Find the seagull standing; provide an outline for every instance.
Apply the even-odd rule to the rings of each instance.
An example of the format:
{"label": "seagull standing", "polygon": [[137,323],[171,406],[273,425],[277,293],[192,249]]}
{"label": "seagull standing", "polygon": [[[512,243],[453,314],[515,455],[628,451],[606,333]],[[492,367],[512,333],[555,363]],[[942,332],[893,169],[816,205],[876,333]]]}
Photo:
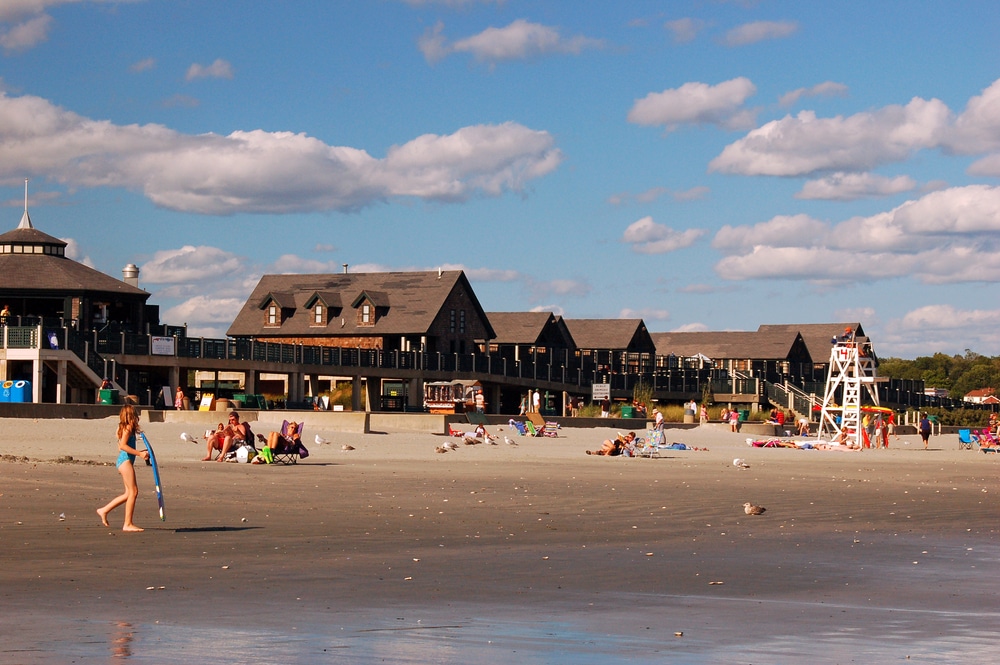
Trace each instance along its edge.
{"label": "seagull standing", "polygon": [[759,515],[763,514],[767,510],[764,507],[755,505],[749,502],[743,503],[744,510],[747,515]]}
{"label": "seagull standing", "polygon": [[317,434],[314,439],[316,444],[318,445],[329,444],[330,442],[329,440],[324,438]]}
{"label": "seagull standing", "polygon": [[517,446],[518,444],[513,440],[506,436],[504,436],[504,440],[507,445],[513,446]]}
{"label": "seagull standing", "polygon": [[452,441],[449,441],[443,444],[444,449],[445,448],[452,451],[457,450],[459,446],[456,442]]}
{"label": "seagull standing", "polygon": [[733,461],[733,465],[739,468],[746,469],[750,468],[750,465],[741,458],[735,458]]}
{"label": "seagull standing", "polygon": [[180,433],[180,437],[183,441],[193,443],[198,443],[198,438],[190,435],[185,432]]}

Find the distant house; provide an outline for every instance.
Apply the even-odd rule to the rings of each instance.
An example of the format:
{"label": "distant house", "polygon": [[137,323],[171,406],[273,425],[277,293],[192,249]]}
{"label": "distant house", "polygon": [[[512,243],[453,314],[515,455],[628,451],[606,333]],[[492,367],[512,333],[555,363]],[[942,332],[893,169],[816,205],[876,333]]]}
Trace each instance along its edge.
{"label": "distant house", "polygon": [[495,358],[501,358],[510,363],[530,361],[547,363],[551,361],[565,363],[575,349],[575,345],[563,319],[550,312],[489,312],[487,315],[496,335],[490,342],[490,355]]}
{"label": "distant house", "polygon": [[973,390],[964,395],[963,401],[976,404],[1000,404],[1000,398],[997,397],[993,388],[988,387],[979,389]]}
{"label": "distant house", "polygon": [[774,381],[780,381],[787,377],[800,378],[805,373],[812,374],[813,363],[801,334],[796,329],[781,329],[751,332],[741,331],[673,332],[650,334],[656,346],[658,361],[663,368],[670,369],[672,363],[676,366],[703,366],[707,364],[714,369],[725,370],[732,376],[742,375]]}
{"label": "distant house", "polygon": [[228,330],[228,336],[268,342],[293,343],[332,347],[467,354],[484,349],[495,334],[463,271],[430,271],[423,272],[346,273],[332,274],[267,275],[262,277]]}
{"label": "distant house", "polygon": [[619,373],[647,373],[651,372],[655,362],[656,347],[642,319],[563,319],[576,347],[577,365],[586,376],[593,372],[610,374]]}

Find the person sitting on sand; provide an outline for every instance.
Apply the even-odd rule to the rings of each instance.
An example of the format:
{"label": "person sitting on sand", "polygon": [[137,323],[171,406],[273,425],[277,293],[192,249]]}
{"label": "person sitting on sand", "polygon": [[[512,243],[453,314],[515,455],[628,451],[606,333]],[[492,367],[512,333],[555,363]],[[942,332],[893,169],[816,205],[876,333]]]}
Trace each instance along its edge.
{"label": "person sitting on sand", "polygon": [[226,454],[233,448],[235,443],[246,441],[249,435],[249,427],[240,421],[238,412],[233,411],[229,413],[228,425],[208,438],[206,457],[201,461],[212,461],[213,450],[220,450],[216,461],[221,462],[225,461]]}
{"label": "person sitting on sand", "polygon": [[624,450],[630,450],[633,442],[636,436],[634,432],[630,432],[623,436],[620,434],[613,440],[605,440],[601,449],[595,451],[587,450],[585,454],[592,455],[615,456],[623,454]]}

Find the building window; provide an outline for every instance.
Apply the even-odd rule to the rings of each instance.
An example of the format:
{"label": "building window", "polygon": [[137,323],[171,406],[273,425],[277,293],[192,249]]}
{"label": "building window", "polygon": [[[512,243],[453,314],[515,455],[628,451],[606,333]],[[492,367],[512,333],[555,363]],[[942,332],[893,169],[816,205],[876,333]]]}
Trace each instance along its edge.
{"label": "building window", "polygon": [[277,326],[279,323],[277,306],[273,303],[269,304],[267,309],[265,325],[272,326]]}
{"label": "building window", "polygon": [[450,312],[450,332],[455,334],[456,328],[456,312],[453,308]]}
{"label": "building window", "polygon": [[463,335],[466,331],[466,313],[464,309],[459,312],[459,333]]}
{"label": "building window", "polygon": [[361,320],[362,324],[368,325],[372,323],[371,316],[371,305],[367,303],[362,305],[361,316]]}
{"label": "building window", "polygon": [[316,304],[314,311],[314,324],[321,325],[324,323],[324,317],[323,308],[322,304]]}

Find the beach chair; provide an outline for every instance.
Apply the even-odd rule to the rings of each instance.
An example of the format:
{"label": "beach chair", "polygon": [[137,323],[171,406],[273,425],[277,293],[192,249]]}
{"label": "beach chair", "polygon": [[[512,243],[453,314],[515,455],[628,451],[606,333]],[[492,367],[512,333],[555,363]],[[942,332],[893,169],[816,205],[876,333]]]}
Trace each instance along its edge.
{"label": "beach chair", "polygon": [[971,429],[958,429],[958,445],[960,450],[962,449],[971,450],[978,441],[978,436],[972,434]]}
{"label": "beach chair", "polygon": [[[274,463],[291,464],[296,464],[299,459],[307,457],[309,452],[301,442],[297,445],[293,446],[280,446],[272,451],[272,458]],[[281,429],[281,436],[286,437],[290,421],[284,420]],[[304,430],[304,423],[298,423],[298,431],[300,439]]]}
{"label": "beach chair", "polygon": [[509,422],[509,426],[517,431],[522,436],[526,435],[526,429],[524,423],[511,419]]}
{"label": "beach chair", "polygon": [[448,427],[448,435],[455,437],[464,437],[465,433],[464,431],[454,428],[449,422]]}
{"label": "beach chair", "polygon": [[558,430],[559,426],[557,422],[546,421],[543,427],[542,431],[542,435],[546,437],[558,437]]}
{"label": "beach chair", "polygon": [[534,424],[531,420],[527,420],[524,424],[528,434],[534,437],[541,435],[540,431],[536,429]]}
{"label": "beach chair", "polygon": [[663,446],[664,442],[664,431],[655,429],[648,429],[646,438],[636,438],[635,454],[639,457],[647,457],[651,458],[660,456],[660,450]]}
{"label": "beach chair", "polygon": [[982,429],[979,438],[980,450],[985,453],[996,453],[1000,452],[1000,442],[992,434],[989,429]]}

